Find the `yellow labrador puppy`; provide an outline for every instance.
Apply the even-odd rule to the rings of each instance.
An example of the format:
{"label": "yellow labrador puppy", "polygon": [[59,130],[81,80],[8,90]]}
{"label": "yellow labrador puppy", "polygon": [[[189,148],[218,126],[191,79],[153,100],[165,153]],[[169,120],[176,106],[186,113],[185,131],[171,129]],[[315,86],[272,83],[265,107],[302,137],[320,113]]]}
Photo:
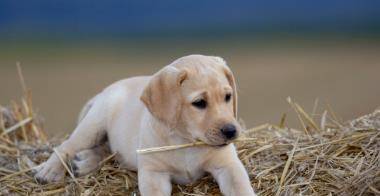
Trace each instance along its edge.
{"label": "yellow labrador puppy", "polygon": [[[135,77],[119,81],[108,87],[88,102],[82,111],[78,125],[70,137],[56,148],[65,161],[72,160],[74,172],[78,176],[87,174],[98,168],[98,162],[106,156],[109,148],[111,152],[117,152],[119,160],[127,169],[138,171],[138,181],[139,189],[142,195],[170,195],[172,190],[171,181],[181,184],[191,183],[203,176],[205,172],[211,173],[218,183],[223,194],[240,196],[249,195],[255,195],[244,167],[238,158],[234,145],[230,142],[240,134],[241,128],[236,120],[237,110],[237,96],[235,80],[231,71],[222,58],[202,55],[190,55],[178,59],[152,76]],[[42,182],[61,181],[65,174],[63,166],[55,153],[48,160],[37,168],[36,179]],[[136,153],[137,149],[189,143],[198,140],[206,142],[210,146],[195,147],[165,152],[161,152],[141,155]],[[109,140],[104,144],[104,139]]]}

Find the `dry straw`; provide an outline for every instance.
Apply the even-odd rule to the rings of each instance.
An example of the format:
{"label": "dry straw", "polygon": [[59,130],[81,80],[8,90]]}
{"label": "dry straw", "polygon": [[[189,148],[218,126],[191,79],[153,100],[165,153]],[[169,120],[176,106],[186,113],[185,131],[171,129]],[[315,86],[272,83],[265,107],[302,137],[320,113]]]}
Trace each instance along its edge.
{"label": "dry straw", "polygon": [[[301,130],[286,127],[286,115],[282,116],[280,125],[266,124],[247,130],[242,138],[236,142],[238,154],[248,171],[253,187],[259,195],[380,195],[380,110],[345,123],[341,121],[328,105],[326,111],[322,110],[319,115],[318,108],[314,107],[312,115],[308,114],[301,106],[289,98],[289,102],[301,124]],[[86,176],[77,178],[67,175],[64,181],[59,183],[43,185],[38,184],[31,173],[32,168],[47,159],[53,151],[54,144],[47,142],[40,118],[32,109],[31,94],[23,83],[24,95],[20,104],[12,103],[10,107],[0,107],[0,195],[34,195],[38,194],[49,195],[115,195],[138,194],[136,173],[122,169],[114,159],[115,153],[99,163],[100,170]],[[192,184],[185,186],[173,185],[173,195],[220,195],[219,188],[211,176],[207,176]],[[197,143],[143,150],[139,153],[158,153],[151,151],[175,150],[179,148],[189,148],[205,144],[201,142]],[[71,173],[70,162],[66,168]]]}

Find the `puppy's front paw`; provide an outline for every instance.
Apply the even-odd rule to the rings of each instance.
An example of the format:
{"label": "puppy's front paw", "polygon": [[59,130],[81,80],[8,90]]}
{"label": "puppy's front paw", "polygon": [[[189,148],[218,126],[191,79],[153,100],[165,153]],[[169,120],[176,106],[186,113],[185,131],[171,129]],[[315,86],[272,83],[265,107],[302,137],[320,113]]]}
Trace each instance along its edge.
{"label": "puppy's front paw", "polygon": [[39,183],[44,184],[51,182],[57,182],[62,181],[65,175],[65,170],[63,166],[58,157],[54,154],[47,161],[39,165],[35,170],[35,178]]}
{"label": "puppy's front paw", "polygon": [[101,160],[101,156],[97,154],[94,150],[88,149],[90,150],[85,150],[78,153],[77,153],[72,162],[72,166],[74,175],[77,177],[86,175],[94,171],[99,167],[99,163]]}

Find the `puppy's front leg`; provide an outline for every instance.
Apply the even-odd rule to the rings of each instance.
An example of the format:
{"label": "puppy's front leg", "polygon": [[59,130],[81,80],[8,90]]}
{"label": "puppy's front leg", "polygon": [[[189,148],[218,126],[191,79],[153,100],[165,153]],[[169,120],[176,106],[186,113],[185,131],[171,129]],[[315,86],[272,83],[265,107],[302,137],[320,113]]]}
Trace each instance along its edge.
{"label": "puppy's front leg", "polygon": [[215,155],[210,162],[206,165],[206,171],[210,172],[216,180],[223,195],[230,196],[255,196],[255,194],[249,179],[249,177],[243,165],[239,159],[235,151],[234,147],[226,147],[225,149],[215,153]]}
{"label": "puppy's front leg", "polygon": [[252,187],[247,174],[244,167],[240,161],[239,159],[238,161],[234,161],[229,163],[224,166],[217,168],[215,168],[210,171],[218,183],[221,191],[223,195],[230,196],[254,196],[255,194]]}
{"label": "puppy's front leg", "polygon": [[138,184],[140,192],[142,196],[169,196],[171,195],[172,187],[169,174],[161,172],[152,171],[144,169],[139,169],[138,172]]}

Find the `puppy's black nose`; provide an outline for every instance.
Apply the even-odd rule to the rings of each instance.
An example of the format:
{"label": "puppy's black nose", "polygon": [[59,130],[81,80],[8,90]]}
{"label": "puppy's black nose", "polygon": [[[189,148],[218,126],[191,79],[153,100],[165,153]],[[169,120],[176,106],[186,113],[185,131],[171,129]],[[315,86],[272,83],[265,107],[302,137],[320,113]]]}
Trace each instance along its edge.
{"label": "puppy's black nose", "polygon": [[236,135],[236,127],[232,124],[227,124],[223,126],[221,130],[222,134],[228,139],[231,139],[235,137]]}

